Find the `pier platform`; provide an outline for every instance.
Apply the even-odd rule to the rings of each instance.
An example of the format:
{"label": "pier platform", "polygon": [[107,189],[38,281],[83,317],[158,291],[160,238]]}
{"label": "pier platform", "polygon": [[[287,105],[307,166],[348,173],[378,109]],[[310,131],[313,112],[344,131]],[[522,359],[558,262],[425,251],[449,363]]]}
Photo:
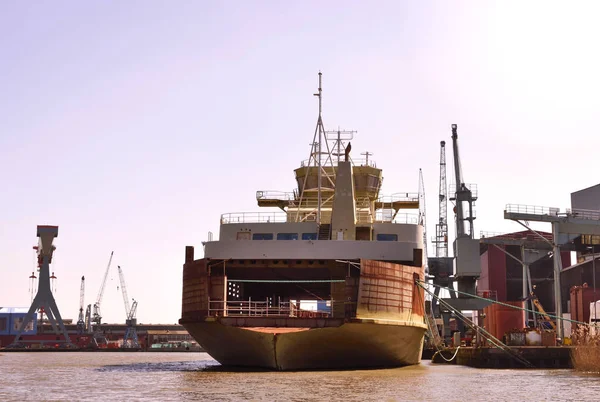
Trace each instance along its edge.
{"label": "pier platform", "polygon": [[[520,362],[504,351],[494,347],[460,347],[454,359],[450,362],[445,361],[439,354],[434,355],[432,359],[432,363],[439,363],[464,365],[477,368],[525,368]],[[573,347],[569,346],[545,347],[547,346],[520,346],[510,348],[532,364],[536,368],[572,368],[571,355],[571,351]],[[450,348],[441,352],[448,359],[455,355],[456,349]]]}

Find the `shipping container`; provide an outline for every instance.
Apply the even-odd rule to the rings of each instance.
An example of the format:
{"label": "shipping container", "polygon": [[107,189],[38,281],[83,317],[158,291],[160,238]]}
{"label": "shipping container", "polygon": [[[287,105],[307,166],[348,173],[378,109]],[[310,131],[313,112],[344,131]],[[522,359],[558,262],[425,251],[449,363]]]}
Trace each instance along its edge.
{"label": "shipping container", "polygon": [[10,334],[10,313],[8,312],[8,308],[0,308],[0,335],[6,335]]}
{"label": "shipping container", "polygon": [[[13,307],[11,308],[7,308],[9,312],[9,334],[14,335],[18,333],[19,329],[25,318],[29,309],[28,307]],[[21,335],[35,335],[37,332],[37,314],[34,314],[33,318],[27,325]]]}
{"label": "shipping container", "polygon": [[[501,305],[493,304],[484,309],[484,313],[486,314],[485,323],[485,329],[497,338],[501,340],[508,331],[521,330],[525,327],[524,320],[524,314],[522,310]],[[505,302],[508,304],[521,308],[525,305],[523,301],[517,301],[515,302]]]}

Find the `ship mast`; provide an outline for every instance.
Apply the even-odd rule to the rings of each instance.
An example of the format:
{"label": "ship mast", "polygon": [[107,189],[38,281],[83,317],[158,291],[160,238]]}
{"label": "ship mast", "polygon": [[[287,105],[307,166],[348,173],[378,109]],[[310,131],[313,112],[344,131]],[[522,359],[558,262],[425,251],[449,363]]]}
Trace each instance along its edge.
{"label": "ship mast", "polygon": [[318,152],[317,150],[318,157],[317,161],[318,165],[318,183],[317,181],[318,189],[317,212],[316,222],[319,226],[321,222],[322,189],[322,160],[321,156],[322,146],[322,134],[324,130],[322,120],[322,73],[319,71],[318,75],[319,79],[318,93],[314,94],[319,100],[319,111],[316,130],[318,131]]}

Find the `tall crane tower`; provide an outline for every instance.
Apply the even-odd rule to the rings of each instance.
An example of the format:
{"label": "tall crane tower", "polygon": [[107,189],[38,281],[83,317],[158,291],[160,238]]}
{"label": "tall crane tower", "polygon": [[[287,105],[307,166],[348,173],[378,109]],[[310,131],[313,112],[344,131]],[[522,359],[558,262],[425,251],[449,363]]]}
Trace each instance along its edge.
{"label": "tall crane tower", "polygon": [[140,348],[136,327],[137,323],[136,315],[138,302],[134,300],[132,305],[130,306],[126,288],[125,280],[123,274],[122,270],[120,266],[118,266],[118,270],[126,314],[126,324],[127,326],[125,335],[123,341],[123,348]]}
{"label": "tall crane tower", "polygon": [[[37,260],[39,271],[39,281],[38,290],[28,311],[17,331],[14,341],[7,348],[17,347],[24,342],[32,342],[31,340],[27,341],[21,339],[22,334],[33,320],[38,310],[43,310],[48,318],[57,337],[51,343],[59,343],[66,347],[73,347],[59,311],[51,289],[50,265],[52,261],[53,253],[56,248],[53,244],[53,240],[58,236],[58,226],[38,225],[37,228],[38,245],[33,247],[37,252]],[[64,339],[60,339],[61,334]]]}
{"label": "tall crane tower", "polygon": [[439,221],[436,225],[436,235],[434,240],[436,257],[448,257],[448,236],[447,213],[447,195],[446,170],[445,141],[440,141],[440,167],[439,190]]}
{"label": "tall crane tower", "polygon": [[[432,240],[435,247],[435,257],[428,258],[429,270],[429,279],[432,279],[435,285],[443,286],[448,288],[452,288],[453,276],[453,258],[448,257],[448,236],[447,213],[447,193],[445,141],[440,141],[440,166],[439,189],[439,219],[436,225],[436,233]],[[440,312],[439,305],[436,299],[441,289],[437,286],[434,291],[436,298],[432,298],[432,309],[435,317],[440,317]],[[452,298],[456,297],[455,292],[449,292]]]}
{"label": "tall crane tower", "polygon": [[80,293],[79,314],[77,324],[77,333],[81,335],[81,334],[85,333],[86,325],[84,317],[84,302],[85,282],[85,278],[83,275],[81,279]]}
{"label": "tall crane tower", "polygon": [[99,338],[102,343],[107,343],[106,338],[102,335],[101,330],[101,322],[102,318],[101,311],[101,304],[105,287],[113,256],[113,250],[111,253],[109,260],[98,295],[96,301],[93,306],[93,311],[91,319],[92,324],[89,329],[89,332],[94,334],[93,339],[96,344]]}
{"label": "tall crane tower", "polygon": [[419,200],[419,224],[423,226],[423,261],[427,269],[428,263],[427,243],[426,222],[426,213],[425,190],[422,169],[419,169],[419,190],[418,194]]}

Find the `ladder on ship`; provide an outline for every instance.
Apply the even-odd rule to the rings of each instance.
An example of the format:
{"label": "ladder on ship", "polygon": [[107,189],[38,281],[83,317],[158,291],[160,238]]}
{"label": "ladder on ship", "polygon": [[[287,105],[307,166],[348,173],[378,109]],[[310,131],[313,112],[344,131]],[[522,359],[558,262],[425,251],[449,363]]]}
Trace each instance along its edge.
{"label": "ladder on ship", "polygon": [[330,235],[331,225],[329,224],[319,224],[318,240],[329,240],[331,239]]}
{"label": "ladder on ship", "polygon": [[426,314],[426,318],[428,322],[428,325],[429,331],[432,337],[431,342],[436,346],[441,346],[443,342],[438,330],[437,324],[433,315],[432,311],[430,309],[429,313]]}

